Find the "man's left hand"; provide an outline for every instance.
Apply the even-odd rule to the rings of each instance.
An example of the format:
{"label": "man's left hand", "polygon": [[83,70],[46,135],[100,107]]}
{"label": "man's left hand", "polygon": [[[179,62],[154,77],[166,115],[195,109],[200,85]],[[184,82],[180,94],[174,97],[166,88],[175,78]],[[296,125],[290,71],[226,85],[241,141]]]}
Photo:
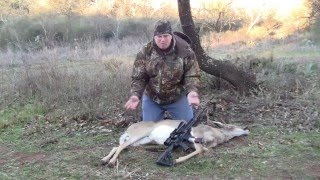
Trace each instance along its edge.
{"label": "man's left hand", "polygon": [[188,92],[187,98],[189,105],[194,106],[196,108],[199,106],[200,102],[199,96],[197,92],[193,91],[192,90],[189,94]]}

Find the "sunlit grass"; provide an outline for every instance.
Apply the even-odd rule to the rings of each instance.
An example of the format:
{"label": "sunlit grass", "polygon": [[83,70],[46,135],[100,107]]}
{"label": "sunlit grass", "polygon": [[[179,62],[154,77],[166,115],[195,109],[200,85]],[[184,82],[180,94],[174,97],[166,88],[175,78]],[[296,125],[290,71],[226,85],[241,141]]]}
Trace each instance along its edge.
{"label": "sunlit grass", "polygon": [[36,104],[31,103],[29,104],[28,104],[21,106],[18,105],[13,107],[9,107],[0,111],[0,130],[11,126],[19,126],[31,120],[35,116],[39,115],[43,115],[44,111],[43,110],[40,106]]}

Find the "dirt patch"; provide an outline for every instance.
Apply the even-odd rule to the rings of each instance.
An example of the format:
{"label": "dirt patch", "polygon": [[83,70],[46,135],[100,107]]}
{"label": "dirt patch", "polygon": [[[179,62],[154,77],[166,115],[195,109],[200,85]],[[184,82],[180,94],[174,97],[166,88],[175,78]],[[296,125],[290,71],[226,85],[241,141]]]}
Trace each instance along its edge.
{"label": "dirt patch", "polygon": [[[2,157],[6,157],[8,152],[10,151],[6,148],[2,147],[0,147],[0,156]],[[1,158],[0,161],[0,165],[5,163],[8,161],[4,158]]]}
{"label": "dirt patch", "polygon": [[3,159],[0,159],[0,165],[6,163],[7,161]]}
{"label": "dirt patch", "polygon": [[9,152],[9,149],[8,149],[4,147],[0,147],[0,155],[3,155]]}
{"label": "dirt patch", "polygon": [[15,152],[11,151],[8,149],[4,147],[0,147],[0,154],[3,158],[0,159],[0,164],[4,164],[8,162],[9,159],[14,159],[20,163],[20,165],[26,164],[27,163],[36,162],[41,160],[45,158],[45,155],[41,153],[26,154],[26,153],[19,152]]}
{"label": "dirt patch", "polygon": [[320,178],[320,164],[316,164],[314,165],[310,165],[306,167],[305,172],[307,175],[314,177]]}
{"label": "dirt patch", "polygon": [[14,152],[13,157],[22,165],[28,163],[40,161],[44,159],[45,157],[45,155],[40,153],[28,154],[26,154],[19,152],[15,153]]}
{"label": "dirt patch", "polygon": [[221,143],[221,147],[234,148],[236,148],[240,146],[245,146],[249,144],[249,140],[248,140],[247,136],[239,136],[241,137],[236,137],[230,140],[229,141],[222,144]]}

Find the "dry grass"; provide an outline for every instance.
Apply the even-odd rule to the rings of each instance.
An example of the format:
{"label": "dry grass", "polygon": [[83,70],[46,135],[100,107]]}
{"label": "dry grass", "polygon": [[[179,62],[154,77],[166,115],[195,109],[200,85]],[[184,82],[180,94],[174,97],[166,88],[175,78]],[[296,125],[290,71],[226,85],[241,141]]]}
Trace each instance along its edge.
{"label": "dry grass", "polygon": [[262,90],[257,94],[250,97],[240,98],[230,89],[230,85],[226,85],[214,77],[204,75],[205,85],[216,89],[213,94],[206,92],[205,95],[214,98],[210,104],[215,104],[215,110],[218,110],[211,119],[230,122],[236,121],[262,124],[267,125],[275,125],[283,127],[291,131],[319,131],[320,125],[319,117],[320,81],[320,65],[318,60],[320,56],[319,50],[319,45],[313,43],[311,44],[306,41],[307,37],[300,34],[296,34],[282,41],[262,41],[258,43],[253,47],[249,47],[243,43],[239,43],[226,46],[226,45],[215,48],[210,51],[213,57],[216,55],[220,58],[229,60],[245,71],[255,74],[257,81]]}
{"label": "dry grass", "polygon": [[[76,45],[61,47],[46,48],[38,51],[24,52],[18,52],[8,51],[1,54],[1,69],[2,73],[1,80],[1,106],[5,107],[16,102],[22,103],[29,102],[30,98],[40,102],[48,117],[52,119],[83,119],[108,118],[113,119],[124,112],[122,107],[129,93],[131,67],[135,54],[144,43],[144,39],[127,38],[122,40],[114,40],[107,43],[102,41],[90,42],[80,42]],[[229,46],[218,47],[212,50],[213,56],[217,55],[226,58],[244,70],[255,74],[258,82],[264,90],[259,95],[246,101],[253,106],[246,107],[250,110],[262,102],[268,107],[271,102],[273,110],[282,109],[275,104],[285,101],[286,106],[293,105],[303,109],[307,101],[308,107],[315,110],[304,116],[312,118],[312,123],[307,123],[307,130],[318,128],[316,107],[319,96],[319,65],[314,58],[319,57],[317,53],[309,56],[310,60],[298,61],[299,57],[309,57],[304,53],[306,49],[310,53],[316,52],[317,46],[306,44],[300,47],[299,42],[293,44],[292,39],[304,40],[299,36],[285,40],[290,43],[276,44],[276,41],[261,42],[257,47],[249,47],[245,44],[233,44]],[[204,75],[203,80],[206,88],[202,90],[205,96],[216,87],[215,82],[209,75]],[[296,59],[292,59],[291,51],[302,53],[296,53]],[[255,55],[256,50],[260,52],[261,56]],[[292,125],[296,130],[299,125]],[[297,115],[296,118],[300,118],[304,115]],[[273,50],[270,51],[273,42]],[[217,94],[222,93],[217,90]],[[307,121],[311,119],[306,117]]]}
{"label": "dry grass", "polygon": [[44,49],[40,51],[26,52],[16,52],[10,51],[1,54],[3,60],[1,63],[1,83],[1,106],[6,107],[11,104],[19,102],[23,104],[28,102],[30,98],[40,102],[47,113],[51,118],[62,117],[69,119],[83,117],[87,119],[92,119],[98,116],[100,118],[106,118],[110,112],[123,112],[122,107],[124,102],[127,98],[129,91],[131,71],[132,63],[135,55],[144,42],[140,39],[128,38],[120,42],[119,40],[111,41],[107,44],[103,42],[98,42],[92,43],[84,42],[75,47],[55,47],[51,49]]}
{"label": "dry grass", "polygon": [[85,43],[78,46],[68,46],[29,52],[17,52],[9,51],[0,55],[4,59],[1,63],[0,104],[1,108],[0,115],[0,155],[0,177],[7,179],[11,178],[58,179],[64,178],[79,179],[122,179],[126,178],[139,179],[156,179],[160,177],[172,179],[192,179],[196,178],[207,179],[264,177],[269,178],[319,178],[319,172],[319,132],[320,126],[319,115],[320,83],[319,65],[314,61],[292,61],[290,50],[295,52],[297,57],[320,57],[315,53],[311,55],[316,47],[296,45],[284,48],[282,44],[265,44],[263,49],[256,47],[260,52],[270,52],[270,47],[286,49],[285,53],[264,53],[258,54],[254,47],[238,44],[228,47],[221,47],[211,50],[221,53],[219,55],[230,60],[240,68],[254,72],[263,91],[248,97],[240,96],[228,86],[216,86],[215,79],[208,75],[203,75],[202,103],[201,108],[207,107],[207,111],[201,119],[205,123],[209,123],[213,120],[249,126],[251,134],[247,137],[234,140],[211,151],[173,168],[161,168],[154,164],[160,153],[147,151],[142,148],[132,149],[121,154],[118,165],[114,169],[98,165],[100,161],[117,142],[120,135],[128,124],[138,119],[122,109],[129,92],[131,68],[135,54],[145,41],[131,38],[120,41]]}

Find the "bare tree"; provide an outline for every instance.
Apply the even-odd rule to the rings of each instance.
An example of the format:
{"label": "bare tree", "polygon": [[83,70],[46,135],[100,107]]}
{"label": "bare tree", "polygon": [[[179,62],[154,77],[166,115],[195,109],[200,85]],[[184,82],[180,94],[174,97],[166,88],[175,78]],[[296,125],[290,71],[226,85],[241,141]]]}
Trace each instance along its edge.
{"label": "bare tree", "polygon": [[223,79],[227,81],[233,85],[240,93],[248,95],[250,92],[250,90],[259,89],[254,79],[247,73],[239,69],[233,65],[224,61],[220,61],[208,56],[203,49],[201,45],[199,35],[197,31],[196,33],[194,22],[192,16],[190,4],[190,0],[178,0],[178,7],[180,20],[182,28],[184,33],[190,37],[192,41],[192,47],[196,54],[197,59],[201,70],[207,73]]}
{"label": "bare tree", "polygon": [[320,1],[318,0],[312,0],[311,2],[312,10],[311,14],[316,18],[319,18],[320,16]]}
{"label": "bare tree", "polygon": [[200,26],[200,34],[202,30],[204,32],[210,31],[214,31],[218,33],[236,29],[242,26],[239,23],[239,19],[235,17],[234,11],[231,10],[231,2],[221,1],[216,2],[218,3],[203,3],[202,7],[196,8],[197,9],[192,9],[196,17],[194,17],[196,21],[196,26]]}

